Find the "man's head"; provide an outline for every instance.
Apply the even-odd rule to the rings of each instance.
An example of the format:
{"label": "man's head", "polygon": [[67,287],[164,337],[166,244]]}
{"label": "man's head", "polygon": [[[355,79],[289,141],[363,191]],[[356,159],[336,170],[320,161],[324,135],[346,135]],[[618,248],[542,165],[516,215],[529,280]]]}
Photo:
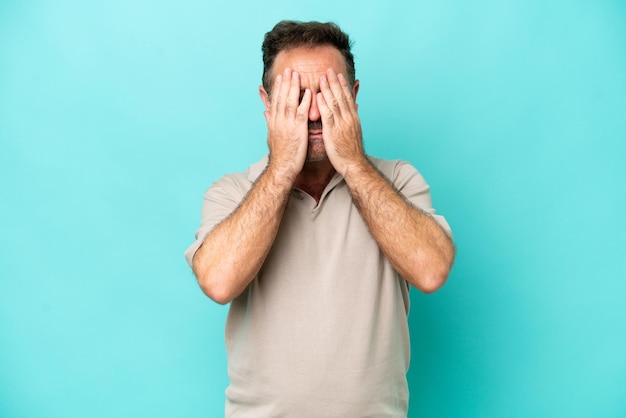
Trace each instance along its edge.
{"label": "man's head", "polygon": [[301,100],[308,89],[312,93],[308,109],[308,137],[307,162],[318,162],[329,161],[323,140],[323,128],[317,96],[321,89],[320,82],[322,76],[331,70],[336,74],[343,74],[355,100],[359,89],[359,81],[355,79],[354,61],[348,36],[334,24],[330,23],[282,21],[275,26],[273,30],[267,33],[263,45],[264,72],[263,85],[259,87],[259,94],[264,104],[266,117],[269,117],[271,106],[271,88],[276,82],[277,75],[289,76],[292,71],[297,74]]}
{"label": "man's head", "polygon": [[333,46],[339,51],[345,60],[346,70],[346,78],[350,86],[354,86],[355,78],[354,58],[351,52],[352,44],[347,34],[342,31],[335,23],[281,21],[270,32],[266,33],[262,47],[264,67],[262,81],[263,86],[269,95],[273,78],[273,68],[276,57],[280,52],[300,47],[313,48],[321,46]]}

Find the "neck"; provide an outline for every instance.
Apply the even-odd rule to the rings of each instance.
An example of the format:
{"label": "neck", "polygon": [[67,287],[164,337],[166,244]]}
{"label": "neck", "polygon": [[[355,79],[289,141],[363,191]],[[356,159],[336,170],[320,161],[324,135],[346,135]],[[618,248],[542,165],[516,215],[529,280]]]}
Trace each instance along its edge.
{"label": "neck", "polygon": [[335,170],[328,160],[306,163],[296,179],[294,186],[310,195],[319,203],[322,193],[332,178],[335,172]]}

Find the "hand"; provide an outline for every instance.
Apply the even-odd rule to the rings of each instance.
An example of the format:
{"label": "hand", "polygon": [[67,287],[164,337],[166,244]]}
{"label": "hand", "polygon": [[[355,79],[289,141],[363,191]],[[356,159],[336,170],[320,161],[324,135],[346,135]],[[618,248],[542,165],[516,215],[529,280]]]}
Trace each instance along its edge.
{"label": "hand", "polygon": [[357,110],[358,107],[346,80],[342,74],[337,75],[333,69],[328,69],[326,73],[320,77],[320,91],[317,95],[317,103],[321,114],[324,143],[329,160],[339,174],[345,177],[346,173],[350,166],[364,162],[365,158],[362,143],[362,134],[360,121]]}
{"label": "hand", "polygon": [[299,104],[300,92],[300,77],[298,73],[286,67],[282,75],[277,75],[272,90],[270,101],[270,108],[264,112],[268,126],[268,145],[270,152],[270,166],[278,172],[288,177],[293,182],[302,169],[307,155],[308,139],[308,114],[312,99],[312,92],[307,88]]}

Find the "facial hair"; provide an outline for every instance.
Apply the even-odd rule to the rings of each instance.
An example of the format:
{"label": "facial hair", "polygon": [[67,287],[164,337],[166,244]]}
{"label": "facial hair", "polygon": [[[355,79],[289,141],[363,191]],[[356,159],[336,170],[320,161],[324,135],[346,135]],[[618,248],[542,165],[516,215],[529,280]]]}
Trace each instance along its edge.
{"label": "facial hair", "polygon": [[[309,163],[314,162],[318,162],[327,161],[327,156],[323,144],[310,142],[306,161]],[[308,128],[309,132],[322,132],[322,124],[321,120],[314,121],[308,120]],[[320,150],[319,147],[323,147]],[[314,147],[316,149],[314,152]]]}
{"label": "facial hair", "polygon": [[321,131],[322,129],[322,124],[321,120],[313,121],[309,120],[308,123],[308,130],[311,131]]}

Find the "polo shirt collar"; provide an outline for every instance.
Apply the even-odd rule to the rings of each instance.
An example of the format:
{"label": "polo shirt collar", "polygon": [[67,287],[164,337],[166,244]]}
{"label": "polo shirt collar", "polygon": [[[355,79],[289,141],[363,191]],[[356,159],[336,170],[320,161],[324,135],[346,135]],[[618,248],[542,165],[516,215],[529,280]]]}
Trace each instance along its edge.
{"label": "polo shirt collar", "polygon": [[[254,183],[263,172],[266,168],[269,162],[269,154],[266,154],[261,160],[253,164],[249,167],[248,174],[248,178],[250,182]],[[343,177],[336,172],[331,179],[325,190],[324,195],[329,191],[333,189],[338,184],[343,181]]]}

